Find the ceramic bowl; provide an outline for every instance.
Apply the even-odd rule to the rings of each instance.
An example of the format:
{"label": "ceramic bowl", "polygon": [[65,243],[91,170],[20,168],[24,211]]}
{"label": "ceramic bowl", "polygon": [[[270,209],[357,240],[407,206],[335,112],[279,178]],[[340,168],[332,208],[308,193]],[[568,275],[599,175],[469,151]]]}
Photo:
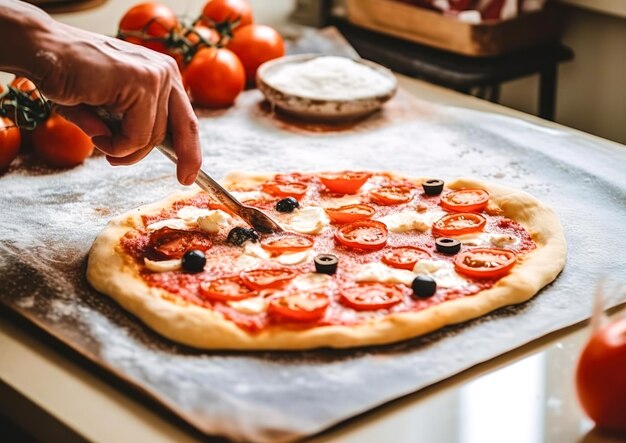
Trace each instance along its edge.
{"label": "ceramic bowl", "polygon": [[269,85],[267,80],[275,72],[288,64],[294,64],[306,62],[324,56],[320,54],[298,54],[275,59],[267,62],[259,67],[256,78],[257,86],[272,105],[289,114],[308,121],[341,122],[360,119],[380,109],[383,104],[395,95],[397,88],[397,80],[390,70],[376,63],[365,60],[352,60],[371,68],[390,80],[390,87],[383,92],[369,96],[352,99],[329,99],[299,96]]}

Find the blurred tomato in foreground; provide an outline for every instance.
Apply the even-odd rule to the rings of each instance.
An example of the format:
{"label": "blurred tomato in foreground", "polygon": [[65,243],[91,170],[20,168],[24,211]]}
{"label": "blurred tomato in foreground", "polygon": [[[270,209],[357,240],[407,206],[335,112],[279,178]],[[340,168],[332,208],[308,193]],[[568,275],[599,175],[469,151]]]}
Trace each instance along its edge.
{"label": "blurred tomato in foreground", "polygon": [[610,433],[626,436],[626,317],[612,322],[600,328],[593,334],[583,350],[578,362],[576,377],[576,385],[580,403],[587,414],[596,424],[599,430]]}
{"label": "blurred tomato in foreground", "polygon": [[0,173],[5,171],[16,157],[20,149],[21,139],[20,131],[9,118],[4,117],[0,117]]}
{"label": "blurred tomato in foreground", "polygon": [[227,47],[235,53],[240,59],[244,67],[247,81],[254,84],[257,69],[264,62],[283,56],[285,53],[284,41],[278,32],[269,26],[253,24],[247,26],[241,27],[235,30],[232,40],[228,43]]}
{"label": "blurred tomato in foreground", "polygon": [[38,157],[47,164],[54,167],[63,168],[72,167],[81,163],[92,154],[94,147],[90,137],[88,136],[77,126],[56,113],[52,113],[49,118],[38,126],[33,132],[33,143],[35,151]]}
{"label": "blurred tomato in foreground", "polygon": [[235,54],[227,49],[201,48],[184,71],[184,82],[194,104],[204,107],[216,108],[230,106],[245,87],[245,76],[243,66]]}
{"label": "blurred tomato in foreground", "polygon": [[152,38],[161,39],[167,38],[173,30],[179,27],[178,21],[172,10],[166,6],[158,3],[147,2],[136,5],[129,9],[122,18],[119,24],[119,29],[120,37],[129,42],[141,45],[162,53],[168,53],[166,44],[161,41],[151,41]]}

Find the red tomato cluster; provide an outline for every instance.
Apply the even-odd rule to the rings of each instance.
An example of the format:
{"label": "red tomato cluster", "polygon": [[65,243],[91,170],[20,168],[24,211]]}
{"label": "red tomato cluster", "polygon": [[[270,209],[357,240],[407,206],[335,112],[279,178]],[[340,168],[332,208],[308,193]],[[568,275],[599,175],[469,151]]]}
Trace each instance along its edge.
{"label": "red tomato cluster", "polygon": [[253,23],[253,14],[247,0],[209,0],[204,6],[199,16],[189,25],[181,23],[170,9],[162,4],[149,2],[135,5],[125,13],[120,22],[118,36],[122,39],[172,56],[177,62],[187,91],[193,103],[200,107],[221,108],[231,106],[247,84],[254,85],[257,68],[266,61],[283,56],[285,49],[282,37],[271,27]]}
{"label": "red tomato cluster", "polygon": [[[0,173],[5,172],[21,150],[33,149],[37,157],[49,166],[60,168],[73,167],[81,163],[92,154],[94,147],[90,137],[85,134],[80,128],[56,113],[46,114],[47,118],[43,121],[38,121],[35,130],[20,128],[12,118],[19,113],[10,100],[2,100],[2,113],[7,115],[0,118]],[[21,77],[17,77],[8,85],[14,90],[26,94],[33,103],[46,103],[44,99],[34,84],[28,79]]]}

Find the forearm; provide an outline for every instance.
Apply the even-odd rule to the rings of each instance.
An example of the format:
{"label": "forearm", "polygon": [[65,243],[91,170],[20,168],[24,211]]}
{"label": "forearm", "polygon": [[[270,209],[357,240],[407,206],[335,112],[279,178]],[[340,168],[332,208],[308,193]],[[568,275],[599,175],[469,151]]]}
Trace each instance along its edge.
{"label": "forearm", "polygon": [[43,11],[29,4],[14,0],[0,0],[0,70],[18,75],[30,77],[35,83],[46,74],[46,54],[42,47],[56,23]]}

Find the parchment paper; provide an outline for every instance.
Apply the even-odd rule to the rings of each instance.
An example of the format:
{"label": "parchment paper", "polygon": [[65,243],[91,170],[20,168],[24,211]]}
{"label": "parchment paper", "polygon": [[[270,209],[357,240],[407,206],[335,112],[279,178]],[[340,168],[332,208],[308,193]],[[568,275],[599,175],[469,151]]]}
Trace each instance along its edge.
{"label": "parchment paper", "polygon": [[[180,188],[174,180],[173,165],[156,152],[135,167],[111,168],[102,157],[92,157],[84,165],[61,173],[47,170],[28,158],[0,178],[0,301],[41,326],[89,358],[148,393],[198,429],[210,434],[257,442],[291,441],[320,431],[357,414],[451,376],[463,370],[589,316],[594,286],[599,273],[621,277],[626,269],[626,150],[607,148],[588,138],[482,112],[437,106],[408,97],[402,92],[380,113],[350,129],[297,125],[277,117],[260,105],[261,94],[250,90],[239,99],[236,107],[221,112],[200,112],[205,169],[218,177],[233,169],[276,171],[342,169],[390,169],[417,176],[435,176],[445,179],[470,175],[526,190],[556,209],[563,224],[569,245],[568,264],[559,278],[528,303],[500,310],[487,317],[396,345],[348,351],[270,352],[252,353],[198,352],[170,343],[150,331],[108,299],[90,289],[84,279],[85,258],[92,241],[112,216],[161,198]],[[626,301],[612,295],[610,306]]]}

